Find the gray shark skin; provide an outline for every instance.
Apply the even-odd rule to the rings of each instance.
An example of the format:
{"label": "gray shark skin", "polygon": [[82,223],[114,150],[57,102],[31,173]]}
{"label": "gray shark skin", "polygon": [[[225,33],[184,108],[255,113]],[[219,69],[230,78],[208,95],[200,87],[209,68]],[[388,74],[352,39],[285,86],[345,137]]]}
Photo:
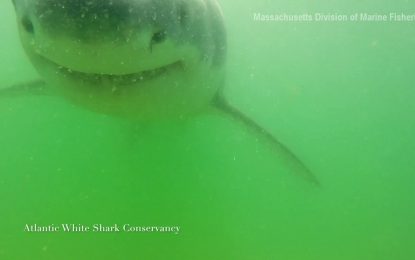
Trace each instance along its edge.
{"label": "gray shark skin", "polygon": [[13,0],[22,44],[30,60],[41,76],[43,80],[25,83],[0,90],[0,96],[39,95],[54,95],[61,96],[78,105],[99,113],[128,118],[139,121],[151,119],[189,117],[205,112],[210,108],[217,110],[242,124],[270,146],[275,152],[289,167],[291,171],[311,183],[318,186],[319,182],[315,176],[299,158],[270,133],[236,108],[229,104],[223,94],[225,76],[227,44],[226,31],[220,6],[215,0],[39,0]]}

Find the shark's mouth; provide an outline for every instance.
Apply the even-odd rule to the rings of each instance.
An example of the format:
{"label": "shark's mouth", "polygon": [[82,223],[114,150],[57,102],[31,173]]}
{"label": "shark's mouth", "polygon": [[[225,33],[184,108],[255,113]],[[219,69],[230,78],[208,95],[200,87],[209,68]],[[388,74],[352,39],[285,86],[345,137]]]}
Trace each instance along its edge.
{"label": "shark's mouth", "polygon": [[148,81],[158,78],[173,70],[182,69],[183,65],[181,61],[178,61],[173,63],[153,69],[141,71],[136,73],[124,74],[120,75],[116,74],[92,73],[87,73],[75,70],[65,67],[61,65],[57,65],[59,72],[64,74],[65,76],[69,76],[90,84],[108,84],[120,86],[125,85],[131,85]]}
{"label": "shark's mouth", "polygon": [[56,68],[57,68],[57,73],[62,75],[67,78],[72,79],[86,83],[91,85],[104,86],[106,85],[117,86],[133,85],[146,82],[163,76],[170,72],[184,69],[184,65],[182,61],[178,61],[162,66],[153,69],[145,70],[140,71],[136,73],[120,74],[96,73],[89,73],[75,70],[64,66],[44,57],[42,58],[45,60]]}

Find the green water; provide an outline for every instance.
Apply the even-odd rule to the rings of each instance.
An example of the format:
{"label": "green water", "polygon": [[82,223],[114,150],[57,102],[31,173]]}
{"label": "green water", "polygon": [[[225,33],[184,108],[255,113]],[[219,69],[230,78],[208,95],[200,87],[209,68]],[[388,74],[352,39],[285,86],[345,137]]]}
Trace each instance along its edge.
{"label": "green water", "polygon": [[[415,23],[299,23],[255,22],[252,17],[255,12],[273,13],[332,12],[342,13],[367,12],[415,12],[415,4],[405,1],[294,1],[222,1],[229,37],[229,51],[226,95],[230,101],[270,131],[294,151],[317,175],[323,186],[316,188],[291,173],[270,149],[240,125],[218,115],[204,115],[185,122],[156,122],[144,125],[95,114],[55,97],[41,97],[1,98],[0,106],[0,259],[315,259],[344,259],[409,260],[415,258],[415,174],[415,119],[415,73]],[[1,1],[0,88],[39,77],[24,56],[19,42],[11,2]],[[25,224],[58,225],[63,223],[89,225],[94,224],[152,226],[180,226],[180,233],[64,233],[24,233]]]}

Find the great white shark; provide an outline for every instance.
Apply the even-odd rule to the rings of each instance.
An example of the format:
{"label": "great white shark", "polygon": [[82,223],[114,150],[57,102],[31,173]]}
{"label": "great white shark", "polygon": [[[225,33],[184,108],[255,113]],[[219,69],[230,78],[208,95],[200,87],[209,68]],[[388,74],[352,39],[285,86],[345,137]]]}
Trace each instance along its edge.
{"label": "great white shark", "polygon": [[270,144],[278,156],[288,164],[292,172],[302,176],[305,180],[318,185],[319,181],[315,176],[299,158],[269,132],[236,108],[228,103],[223,93],[226,71],[227,36],[222,11],[216,0],[13,0],[16,13],[21,43],[30,60],[43,79],[20,84],[0,90],[2,96],[18,96],[24,94],[43,94],[62,96],[74,103],[97,112],[141,121],[165,118],[177,118],[192,117],[211,109],[217,110],[241,123],[251,130],[260,138]]}

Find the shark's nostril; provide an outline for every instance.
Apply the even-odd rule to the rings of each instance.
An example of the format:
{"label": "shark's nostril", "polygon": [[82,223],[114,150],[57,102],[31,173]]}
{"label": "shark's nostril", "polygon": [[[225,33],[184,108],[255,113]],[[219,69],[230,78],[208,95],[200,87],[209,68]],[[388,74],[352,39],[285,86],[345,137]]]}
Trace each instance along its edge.
{"label": "shark's nostril", "polygon": [[26,16],[22,18],[21,22],[23,27],[26,31],[26,32],[31,33],[33,34],[34,32],[34,26],[30,19]]}

